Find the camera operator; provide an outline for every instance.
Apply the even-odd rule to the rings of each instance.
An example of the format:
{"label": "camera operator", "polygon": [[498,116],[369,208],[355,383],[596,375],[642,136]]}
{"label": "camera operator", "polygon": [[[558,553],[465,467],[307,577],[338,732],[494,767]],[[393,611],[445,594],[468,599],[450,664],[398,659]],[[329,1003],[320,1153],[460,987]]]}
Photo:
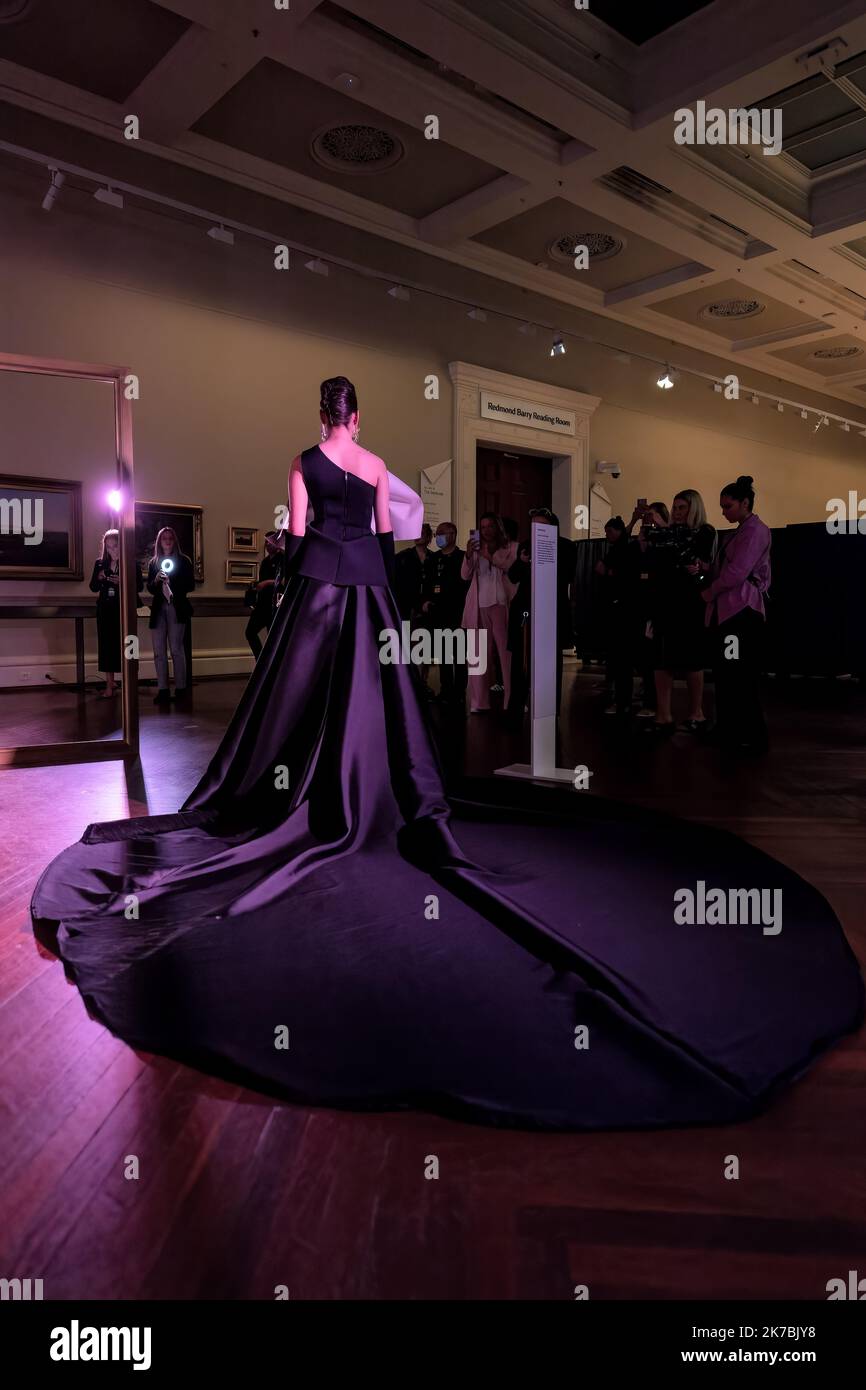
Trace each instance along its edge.
{"label": "camera operator", "polygon": [[645,530],[650,558],[651,610],[657,713],[646,732],[660,736],[670,736],[675,730],[671,702],[674,676],[677,671],[685,671],[689,698],[689,716],[681,727],[688,733],[698,733],[706,722],[702,707],[706,648],[705,609],[701,594],[702,574],[710,566],[715,552],[716,530],[707,523],[704,503],[699,493],[692,489],[684,489],[674,496],[669,525],[660,524],[657,515]]}

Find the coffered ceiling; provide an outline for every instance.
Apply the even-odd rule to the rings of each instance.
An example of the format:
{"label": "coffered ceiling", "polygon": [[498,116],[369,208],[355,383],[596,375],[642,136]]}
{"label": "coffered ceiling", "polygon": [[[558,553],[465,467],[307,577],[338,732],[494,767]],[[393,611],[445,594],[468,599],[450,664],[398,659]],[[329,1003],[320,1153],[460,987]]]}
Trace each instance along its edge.
{"label": "coffered ceiling", "polygon": [[[14,163],[24,148],[75,163],[86,132],[88,168],[176,198],[202,174],[232,187],[226,204],[236,211],[238,191],[309,211],[353,232],[453,267],[455,276],[471,271],[657,335],[862,406],[866,379],[866,14],[862,0],[726,0],[646,6],[598,0],[582,11],[570,0],[294,0],[286,10],[258,0],[0,0],[0,158]],[[782,152],[768,156],[756,145],[677,144],[675,111],[702,99],[709,108],[760,108],[781,113]],[[141,139],[124,139],[124,118],[138,115]],[[589,247],[589,268],[574,268],[574,245]],[[22,111],[32,114],[33,144],[23,140]],[[430,116],[438,120],[438,139],[425,135]]]}

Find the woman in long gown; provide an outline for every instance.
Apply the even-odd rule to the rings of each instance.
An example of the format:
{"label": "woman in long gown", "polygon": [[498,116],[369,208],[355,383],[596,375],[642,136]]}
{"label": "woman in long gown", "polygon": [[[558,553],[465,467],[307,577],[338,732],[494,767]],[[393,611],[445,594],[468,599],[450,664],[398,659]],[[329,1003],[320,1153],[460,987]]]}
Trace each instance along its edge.
{"label": "woman in long gown", "polygon": [[[862,1016],[863,981],[837,921],[821,895],[791,871],[729,834],[614,805],[572,789],[545,789],[497,778],[448,799],[412,667],[380,660],[388,630],[401,631],[389,577],[393,561],[388,473],[382,461],[357,445],[358,408],[352,383],[336,377],[321,387],[322,442],[295,458],[290,472],[291,530],[285,551],[289,582],[259,661],[210,765],[179,813],[95,825],[48,866],[37,885],[31,910],[42,931],[50,924],[59,953],[93,1013],[133,1046],[169,1055],[298,1101],[363,1108],[421,1106],[488,1123],[566,1129],[729,1122],[754,1113]],[[682,892],[761,890],[784,910],[772,924],[682,923]]]}

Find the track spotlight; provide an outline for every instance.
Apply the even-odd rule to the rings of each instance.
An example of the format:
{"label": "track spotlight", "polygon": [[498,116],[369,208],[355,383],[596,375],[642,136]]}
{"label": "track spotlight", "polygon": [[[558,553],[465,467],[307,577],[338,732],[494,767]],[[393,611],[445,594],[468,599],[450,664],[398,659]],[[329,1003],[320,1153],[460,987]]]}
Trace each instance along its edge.
{"label": "track spotlight", "polygon": [[715,393],[721,394],[723,390],[722,382],[713,382],[713,389]]}
{"label": "track spotlight", "polygon": [[758,394],[753,394],[751,398],[752,404],[756,406],[760,405],[760,400]]}
{"label": "track spotlight", "polygon": [[526,323],[519,324],[518,331],[522,334],[529,337],[534,337],[536,334],[536,325],[533,323]]}
{"label": "track spotlight", "polygon": [[554,339],[550,351],[550,356],[553,357],[561,355],[565,355],[566,348],[561,335],[557,335]]}
{"label": "track spotlight", "polygon": [[483,310],[474,306],[468,313],[469,318],[479,322],[487,322],[487,313]]}
{"label": "track spotlight", "polygon": [[666,365],[664,369],[657,379],[656,384],[658,388],[663,390],[672,389],[676,382],[678,375],[675,371]]}
{"label": "track spotlight", "polygon": [[45,195],[42,202],[42,209],[46,211],[51,211],[55,203],[60,190],[65,181],[65,173],[56,169],[52,169],[50,186]]}
{"label": "track spotlight", "polygon": [[313,258],[305,263],[305,268],[313,273],[327,277],[329,274],[329,267],[325,262],[317,258]]}
{"label": "track spotlight", "polygon": [[850,432],[850,426],[847,420],[842,422],[841,429],[845,432]]}
{"label": "track spotlight", "polygon": [[397,285],[390,288],[386,293],[391,297],[397,300],[406,301],[410,300],[410,293],[408,289],[403,286]]}
{"label": "track spotlight", "polygon": [[110,206],[121,209],[124,207],[124,200],[122,195],[109,187],[103,188],[98,188],[93,195],[95,200]]}
{"label": "track spotlight", "polygon": [[801,419],[806,420],[808,419],[808,412],[805,408],[801,408],[800,415]]}
{"label": "track spotlight", "polygon": [[234,245],[234,234],[221,224],[218,226],[213,226],[208,230],[207,235],[215,241],[232,246]]}
{"label": "track spotlight", "polygon": [[784,413],[784,408],[782,402],[776,402],[776,408],[778,413]]}

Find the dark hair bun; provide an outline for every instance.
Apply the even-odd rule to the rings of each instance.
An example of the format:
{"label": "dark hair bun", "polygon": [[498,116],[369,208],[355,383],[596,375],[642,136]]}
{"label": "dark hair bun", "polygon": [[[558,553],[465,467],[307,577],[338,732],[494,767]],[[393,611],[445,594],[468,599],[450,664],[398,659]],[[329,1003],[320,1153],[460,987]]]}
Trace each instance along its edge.
{"label": "dark hair bun", "polygon": [[737,479],[737,483],[748,489],[752,489],[754,482],[753,477],[748,475],[740,475]]}
{"label": "dark hair bun", "polygon": [[344,375],[322,381],[320,389],[320,409],[325,415],[330,425],[345,425],[358,408],[356,391],[353,384]]}

